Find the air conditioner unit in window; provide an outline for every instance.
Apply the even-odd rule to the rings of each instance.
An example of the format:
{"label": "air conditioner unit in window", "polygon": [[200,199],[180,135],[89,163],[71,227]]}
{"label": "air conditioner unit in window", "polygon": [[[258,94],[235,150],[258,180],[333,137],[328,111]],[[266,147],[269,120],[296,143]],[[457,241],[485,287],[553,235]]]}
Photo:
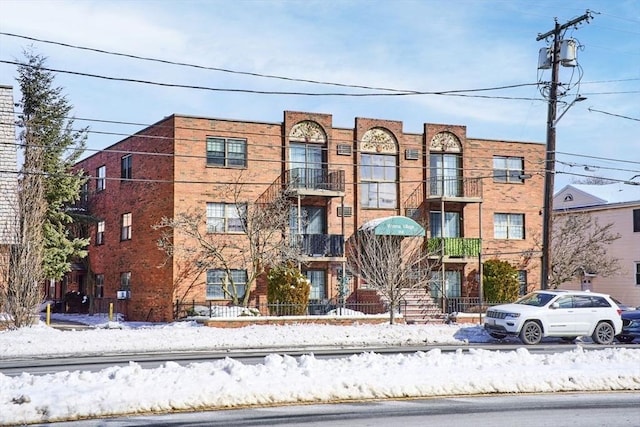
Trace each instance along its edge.
{"label": "air conditioner unit in window", "polygon": [[419,160],[420,152],[418,149],[406,149],[405,152],[405,159],[408,160]]}
{"label": "air conditioner unit in window", "polygon": [[339,144],[337,147],[337,154],[340,155],[351,155],[352,153],[352,147],[349,145],[343,144]]}
{"label": "air conditioner unit in window", "polygon": [[340,217],[351,217],[352,215],[352,207],[348,206],[344,206],[344,207],[339,206],[337,209],[337,216]]}
{"label": "air conditioner unit in window", "polygon": [[117,296],[116,294],[118,300],[130,299],[130,291],[126,290],[120,290],[116,292]]}

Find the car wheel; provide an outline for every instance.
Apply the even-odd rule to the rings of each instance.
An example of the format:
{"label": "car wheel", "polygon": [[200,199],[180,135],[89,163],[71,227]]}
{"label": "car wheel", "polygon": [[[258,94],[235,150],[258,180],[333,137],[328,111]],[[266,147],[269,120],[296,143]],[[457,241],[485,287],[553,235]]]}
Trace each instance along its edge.
{"label": "car wheel", "polygon": [[494,338],[499,339],[503,339],[507,336],[504,334],[494,333],[490,333],[489,335]]}
{"label": "car wheel", "polygon": [[537,344],[541,341],[542,337],[542,328],[537,322],[533,321],[528,321],[524,323],[519,336],[522,342],[528,345],[533,345]]}
{"label": "car wheel", "polygon": [[614,339],[615,332],[613,327],[610,323],[606,322],[601,322],[597,324],[597,325],[592,335],[592,338],[595,343],[600,344],[607,345],[612,343]]}
{"label": "car wheel", "polygon": [[619,342],[624,343],[631,343],[634,339],[635,338],[634,336],[624,335],[619,335],[615,337]]}
{"label": "car wheel", "polygon": [[577,337],[575,336],[569,336],[565,337],[561,337],[561,340],[568,342],[572,342],[575,341]]}

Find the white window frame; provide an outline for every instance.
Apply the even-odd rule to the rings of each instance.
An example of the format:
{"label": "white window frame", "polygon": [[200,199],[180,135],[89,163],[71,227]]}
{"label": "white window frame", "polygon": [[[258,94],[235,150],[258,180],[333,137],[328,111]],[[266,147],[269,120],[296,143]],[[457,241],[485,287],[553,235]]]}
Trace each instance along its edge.
{"label": "white window frame", "polygon": [[[206,162],[207,166],[243,168],[247,168],[247,140],[238,138],[229,138],[208,136],[206,139]],[[221,148],[215,150],[209,148]],[[214,145],[219,145],[218,147],[214,147]]]}
{"label": "white window frame", "polygon": [[97,192],[104,191],[106,188],[106,165],[102,165],[96,169],[96,190]]}
{"label": "white window frame", "polygon": [[206,203],[206,219],[207,233],[244,233],[244,221],[246,217],[247,204],[243,204],[213,202]]}
{"label": "white window frame", "polygon": [[380,209],[396,209],[398,205],[397,179],[398,175],[397,164],[397,155],[366,153],[361,153],[361,160],[360,174],[361,182],[361,205],[363,208]]}
{"label": "white window frame", "polygon": [[525,240],[525,218],[524,214],[512,213],[494,213],[494,239],[515,240]]}
{"label": "white window frame", "polygon": [[[227,277],[227,271],[223,269],[212,269],[207,270],[206,279],[206,300],[218,300],[222,299],[227,300],[231,299],[230,295],[224,293],[222,280]],[[230,272],[233,278],[233,282],[235,285],[235,290],[238,294],[237,297],[242,298],[247,291],[247,279],[248,277],[247,270],[243,269],[231,269]],[[227,290],[230,292],[234,292],[234,288],[230,281]]]}
{"label": "white window frame", "polygon": [[121,241],[131,240],[132,236],[132,213],[126,213],[121,215]]}
{"label": "white window frame", "polygon": [[326,270],[320,269],[309,269],[304,272],[305,276],[306,276],[310,283],[310,287],[309,300],[322,300],[327,298],[327,274]]}
{"label": "white window frame", "polygon": [[506,156],[493,156],[493,181],[497,183],[523,183],[524,181],[523,177],[524,171],[524,157]]}
{"label": "white window frame", "polygon": [[96,240],[95,245],[103,245],[104,243],[104,235],[106,224],[107,223],[103,220],[97,223],[96,234]]}

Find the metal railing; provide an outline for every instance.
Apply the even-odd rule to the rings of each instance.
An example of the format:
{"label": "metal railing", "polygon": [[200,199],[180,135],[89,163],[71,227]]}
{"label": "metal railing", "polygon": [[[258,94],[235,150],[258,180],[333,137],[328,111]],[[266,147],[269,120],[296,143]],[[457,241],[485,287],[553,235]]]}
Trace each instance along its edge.
{"label": "metal railing", "polygon": [[[196,301],[184,302],[176,301],[174,307],[174,314],[176,319],[191,317],[233,317],[256,316],[334,316],[358,314],[371,315],[387,314],[389,309],[387,304],[376,302],[358,302],[346,301],[341,303],[334,299],[322,299],[320,300],[309,300],[306,304],[284,303],[263,303],[251,305],[247,307],[234,307],[222,301]],[[396,312],[400,313],[406,312],[406,305],[402,305]]]}
{"label": "metal railing", "polygon": [[300,235],[294,235],[292,241],[298,242],[302,254],[313,257],[340,257],[344,256],[344,236],[335,234],[304,234]]}
{"label": "metal railing", "polygon": [[447,197],[469,197],[478,198],[482,197],[482,180],[478,178],[448,177],[431,177],[426,180],[426,184],[428,192],[428,196]]}
{"label": "metal railing", "polygon": [[457,237],[441,238],[437,237],[435,238],[429,238],[427,242],[427,246],[429,253],[438,254],[442,254],[443,256],[464,257],[477,257],[481,251],[481,238],[467,238]]}
{"label": "metal railing", "polygon": [[345,174],[343,170],[332,170],[317,168],[296,168],[285,171],[284,175],[285,177],[284,181],[288,188],[296,190],[325,190],[341,192],[345,192]]}

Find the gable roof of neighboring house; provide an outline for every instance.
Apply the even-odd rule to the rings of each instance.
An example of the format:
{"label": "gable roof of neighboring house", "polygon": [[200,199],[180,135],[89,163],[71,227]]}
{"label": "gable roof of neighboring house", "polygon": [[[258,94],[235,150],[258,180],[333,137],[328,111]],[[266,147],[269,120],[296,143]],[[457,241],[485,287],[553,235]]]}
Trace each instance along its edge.
{"label": "gable roof of neighboring house", "polygon": [[630,185],[622,183],[614,183],[610,184],[599,185],[585,184],[571,184],[566,186],[555,194],[553,202],[553,207],[554,211],[558,211],[570,209],[576,209],[600,207],[616,207],[640,205],[640,185]]}

